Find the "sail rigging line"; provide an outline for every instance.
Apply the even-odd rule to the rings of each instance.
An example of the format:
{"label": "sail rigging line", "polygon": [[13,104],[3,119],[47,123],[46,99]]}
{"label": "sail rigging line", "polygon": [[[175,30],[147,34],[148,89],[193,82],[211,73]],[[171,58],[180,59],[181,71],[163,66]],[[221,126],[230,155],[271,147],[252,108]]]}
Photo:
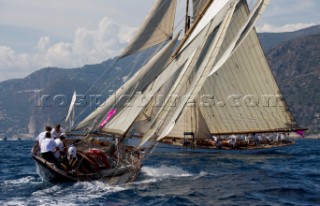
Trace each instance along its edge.
{"label": "sail rigging line", "polygon": [[[142,91],[147,85],[151,84],[154,79],[158,77],[162,72],[166,64],[171,58],[172,51],[177,41],[178,35],[176,37],[168,42],[165,47],[160,49],[162,50],[152,57],[145,66],[140,69],[124,86],[116,91],[116,94],[122,95],[131,93],[133,91],[131,90],[138,82],[139,86],[139,90],[136,90],[136,92]],[[129,122],[128,118],[112,119],[106,126],[102,128],[103,131],[112,133],[122,135],[132,123],[143,107],[140,107],[140,102],[135,100],[140,100],[146,97],[143,95],[138,95],[132,102],[135,104],[134,107],[127,107],[120,109],[117,116],[119,117],[123,117],[123,115],[128,115],[131,113]],[[82,122],[78,128],[84,128],[91,120],[97,116],[102,112],[106,110],[111,106],[114,105],[114,100],[110,98],[106,100],[106,104],[97,111],[93,112],[93,114],[89,116]],[[115,106],[119,108],[123,106],[127,102],[126,99],[122,98],[121,102],[117,102]],[[157,81],[164,83],[163,79]],[[151,91],[155,93],[158,89],[154,90]],[[163,75],[168,75],[168,70],[167,72]],[[175,71],[170,71],[169,74]],[[150,86],[149,89],[153,89]]]}
{"label": "sail rigging line", "polygon": [[[101,76],[96,80],[86,92],[84,95],[86,97],[89,93],[91,90],[92,89],[93,89],[95,85],[97,85],[100,80],[104,77],[109,69],[110,68],[112,68],[113,64],[118,62],[119,59],[118,58],[114,58],[109,67],[106,69],[105,70]],[[79,114],[75,117],[74,121],[78,120],[87,110],[88,109],[92,106],[92,102],[90,100],[90,104]],[[115,79],[109,83],[107,87],[108,87],[114,83],[116,79]]]}
{"label": "sail rigging line", "polygon": [[[152,49],[150,50],[138,52],[137,57],[135,57],[135,59],[134,64],[130,64],[128,65],[130,69],[128,74],[132,74],[138,63],[138,60],[136,59],[141,59],[140,55],[141,56],[145,56],[144,64],[150,60],[154,53],[157,53],[163,46],[166,42],[164,42],[157,46],[154,46],[157,48],[153,51]],[[120,77],[124,76],[124,73],[127,72],[127,69],[123,69],[113,80],[108,83],[108,85],[101,90],[100,93],[101,94],[105,93],[113,83],[119,79],[120,79]],[[86,108],[77,118],[78,118],[88,109],[92,106],[92,102],[90,102],[90,103]],[[96,118],[97,119],[101,118],[104,113],[100,113]],[[109,98],[114,95],[116,95],[116,93],[115,93],[106,98]],[[108,71],[107,69],[106,71]]]}

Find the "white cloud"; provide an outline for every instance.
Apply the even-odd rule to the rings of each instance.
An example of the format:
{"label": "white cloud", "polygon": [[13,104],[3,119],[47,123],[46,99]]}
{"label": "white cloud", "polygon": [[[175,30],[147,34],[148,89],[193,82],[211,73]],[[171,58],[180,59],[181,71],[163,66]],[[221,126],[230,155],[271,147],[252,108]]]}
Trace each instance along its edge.
{"label": "white cloud", "polygon": [[36,48],[37,49],[40,51],[43,51],[47,49],[51,42],[50,41],[50,37],[46,36],[45,37],[41,37],[39,40],[37,45]]}
{"label": "white cloud", "polygon": [[[86,28],[80,28],[76,30],[73,42],[66,42],[52,43],[50,37],[46,36],[40,38],[32,53],[17,54],[12,48],[4,46],[0,46],[0,70],[2,74],[0,80],[10,78],[13,76],[18,77],[22,77],[38,69],[45,67],[53,66],[69,68],[82,66],[86,64],[94,64],[106,60],[119,54],[124,45],[130,40],[135,30],[135,28],[125,25],[121,25],[115,21],[105,16],[100,22],[96,30],[90,30]],[[8,69],[12,72],[11,76],[4,75],[5,73],[9,74]]]}
{"label": "white cloud", "polygon": [[314,23],[304,23],[292,24],[288,24],[281,26],[276,26],[266,23],[261,26],[258,26],[257,29],[258,32],[269,32],[274,33],[287,32],[291,32],[299,30],[312,26],[317,25]]}

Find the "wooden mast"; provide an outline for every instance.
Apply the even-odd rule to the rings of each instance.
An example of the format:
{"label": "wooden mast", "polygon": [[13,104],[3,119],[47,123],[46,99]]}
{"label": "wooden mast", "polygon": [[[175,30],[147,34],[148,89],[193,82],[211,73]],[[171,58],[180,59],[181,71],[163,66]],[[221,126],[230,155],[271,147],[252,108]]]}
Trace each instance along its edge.
{"label": "wooden mast", "polygon": [[186,9],[185,24],[185,33],[187,33],[190,27],[190,23],[189,8],[189,0],[187,0],[186,3]]}
{"label": "wooden mast", "polygon": [[200,21],[202,17],[205,13],[211,4],[214,0],[209,0],[204,8],[201,13],[200,13],[190,29],[187,32],[182,40],[181,40],[180,44],[173,55],[171,56],[176,57],[182,48],[184,44],[187,40],[197,25]]}

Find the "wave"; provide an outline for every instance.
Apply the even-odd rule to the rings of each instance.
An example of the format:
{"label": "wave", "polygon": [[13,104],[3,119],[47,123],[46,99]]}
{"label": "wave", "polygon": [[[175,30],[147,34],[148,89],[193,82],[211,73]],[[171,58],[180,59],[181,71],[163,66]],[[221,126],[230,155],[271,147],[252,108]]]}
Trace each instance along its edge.
{"label": "wave", "polygon": [[55,185],[49,188],[43,189],[32,193],[33,200],[37,200],[40,205],[44,204],[48,204],[48,203],[56,205],[76,205],[72,203],[82,203],[101,198],[108,195],[129,189],[125,186],[114,186],[98,181],[91,182],[80,182],[72,184],[65,184]]}
{"label": "wave", "polygon": [[180,168],[175,166],[170,166],[162,165],[159,167],[147,167],[149,166],[142,167],[141,172],[150,177],[160,178],[165,177],[189,177],[194,175]]}
{"label": "wave", "polygon": [[26,176],[28,177],[24,177],[19,179],[8,180],[4,181],[4,184],[7,185],[16,185],[23,184],[27,184],[31,182],[33,182],[37,179],[36,178],[31,176]]}

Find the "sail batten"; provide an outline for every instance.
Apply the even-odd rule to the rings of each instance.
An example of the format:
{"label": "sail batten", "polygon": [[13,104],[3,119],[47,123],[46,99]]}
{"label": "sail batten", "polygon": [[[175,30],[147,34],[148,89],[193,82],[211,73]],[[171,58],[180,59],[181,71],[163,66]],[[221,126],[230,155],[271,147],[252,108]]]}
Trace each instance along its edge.
{"label": "sail batten", "polygon": [[161,43],[162,42],[171,38],[173,33],[175,15],[177,2],[176,0],[157,0],[157,1],[148,15],[145,19],[144,22],[135,36],[127,47],[122,53],[119,57],[122,58],[131,54],[151,47]]}

